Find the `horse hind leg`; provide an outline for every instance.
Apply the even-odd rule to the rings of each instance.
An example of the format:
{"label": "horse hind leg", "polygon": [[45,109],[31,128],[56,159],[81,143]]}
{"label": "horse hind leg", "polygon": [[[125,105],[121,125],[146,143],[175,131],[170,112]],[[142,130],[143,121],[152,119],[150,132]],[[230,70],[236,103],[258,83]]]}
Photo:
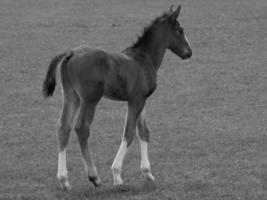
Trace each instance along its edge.
{"label": "horse hind leg", "polygon": [[68,97],[64,97],[64,103],[62,112],[61,116],[59,120],[59,127],[57,135],[58,147],[58,163],[57,178],[62,189],[67,191],[71,189],[71,187],[68,180],[68,175],[66,163],[66,148],[71,130],[71,126],[76,112],[79,106],[79,101],[78,96],[74,93],[69,93]]}
{"label": "horse hind leg", "polygon": [[[96,106],[101,97],[101,95],[96,95],[94,87],[87,90],[87,97],[86,99],[85,97],[81,103],[80,111],[77,122],[75,126],[75,130],[77,134],[79,144],[82,156],[82,159],[87,177],[93,183],[95,187],[97,187],[101,185],[101,180],[98,174],[97,169],[92,158],[90,150],[88,145],[88,141],[90,134],[90,128],[95,112]],[[91,93],[91,95],[89,94],[88,93]]]}
{"label": "horse hind leg", "polygon": [[149,135],[150,135],[148,125],[147,127],[145,116],[145,110],[143,110],[138,120],[137,126],[138,128],[138,138],[140,143],[141,151],[141,163],[140,168],[143,175],[146,179],[147,180],[149,180],[154,181],[155,179],[151,172],[151,168],[148,155],[148,151]]}

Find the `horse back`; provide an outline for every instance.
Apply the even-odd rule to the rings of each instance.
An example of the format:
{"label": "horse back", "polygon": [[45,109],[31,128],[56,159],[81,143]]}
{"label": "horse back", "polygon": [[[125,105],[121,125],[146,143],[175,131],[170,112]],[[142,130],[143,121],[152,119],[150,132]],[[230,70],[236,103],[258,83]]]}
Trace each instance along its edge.
{"label": "horse back", "polygon": [[68,64],[68,73],[73,84],[78,93],[82,90],[86,91],[89,87],[93,88],[107,98],[118,100],[127,101],[137,96],[148,96],[155,90],[154,83],[153,72],[145,68],[135,57],[125,53],[113,53],[100,49],[90,48],[86,46],[84,46],[73,49],[74,54]]}

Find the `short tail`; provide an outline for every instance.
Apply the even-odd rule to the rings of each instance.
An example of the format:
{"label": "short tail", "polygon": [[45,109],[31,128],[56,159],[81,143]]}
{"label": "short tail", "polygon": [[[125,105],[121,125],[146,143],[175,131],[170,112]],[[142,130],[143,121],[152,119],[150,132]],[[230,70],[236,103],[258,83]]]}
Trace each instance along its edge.
{"label": "short tail", "polygon": [[43,87],[42,91],[44,98],[52,96],[56,86],[56,69],[60,61],[62,60],[62,64],[60,65],[66,64],[71,57],[72,57],[73,53],[74,52],[69,52],[67,53],[63,53],[58,55],[54,58],[52,60],[48,68],[48,70],[46,76],[46,77],[43,83]]}

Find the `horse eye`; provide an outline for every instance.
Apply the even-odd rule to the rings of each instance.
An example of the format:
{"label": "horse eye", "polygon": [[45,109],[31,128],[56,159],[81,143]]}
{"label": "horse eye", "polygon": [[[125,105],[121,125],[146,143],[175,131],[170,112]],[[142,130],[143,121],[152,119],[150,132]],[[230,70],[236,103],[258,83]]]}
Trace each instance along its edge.
{"label": "horse eye", "polygon": [[183,28],[179,27],[176,27],[176,31],[180,33],[178,34],[183,34]]}

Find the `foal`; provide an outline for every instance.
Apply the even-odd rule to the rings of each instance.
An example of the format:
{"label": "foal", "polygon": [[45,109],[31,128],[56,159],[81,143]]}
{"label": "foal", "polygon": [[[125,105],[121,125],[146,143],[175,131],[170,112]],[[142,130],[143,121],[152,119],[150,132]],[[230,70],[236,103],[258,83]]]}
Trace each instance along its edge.
{"label": "foal", "polygon": [[104,50],[91,48],[84,46],[75,48],[69,51],[56,56],[51,62],[43,85],[43,93],[45,97],[51,96],[54,91],[56,83],[55,79],[56,71],[56,67],[60,65],[64,102],[58,133],[58,168],[57,177],[62,188],[66,190],[70,189],[66,164],[66,149],[72,124],[76,111],[80,108],[75,130],[77,134],[82,156],[82,160],[89,180],[96,186],[102,185],[88,146],[88,140],[90,133],[90,126],[92,122],[97,104],[102,97],[128,102],[128,110],[123,137],[118,151],[111,167],[115,185],[119,185],[123,183],[121,176],[121,171],[124,158],[128,148],[136,134],[136,126],[138,130],[138,136],[141,148],[141,170],[146,179],[150,180],[154,180],[151,170],[148,155],[149,129],[148,129],[144,113],[144,108],[146,100],[153,92],[156,88],[157,74],[159,68],[166,50],[170,50],[181,58],[186,59],[191,57],[192,51],[188,41],[182,28],[177,20],[181,8],[180,4],[174,11],[172,6],[169,11],[163,14],[152,21],[151,25],[146,28],[143,33],[134,44],[120,53],[112,53]]}

